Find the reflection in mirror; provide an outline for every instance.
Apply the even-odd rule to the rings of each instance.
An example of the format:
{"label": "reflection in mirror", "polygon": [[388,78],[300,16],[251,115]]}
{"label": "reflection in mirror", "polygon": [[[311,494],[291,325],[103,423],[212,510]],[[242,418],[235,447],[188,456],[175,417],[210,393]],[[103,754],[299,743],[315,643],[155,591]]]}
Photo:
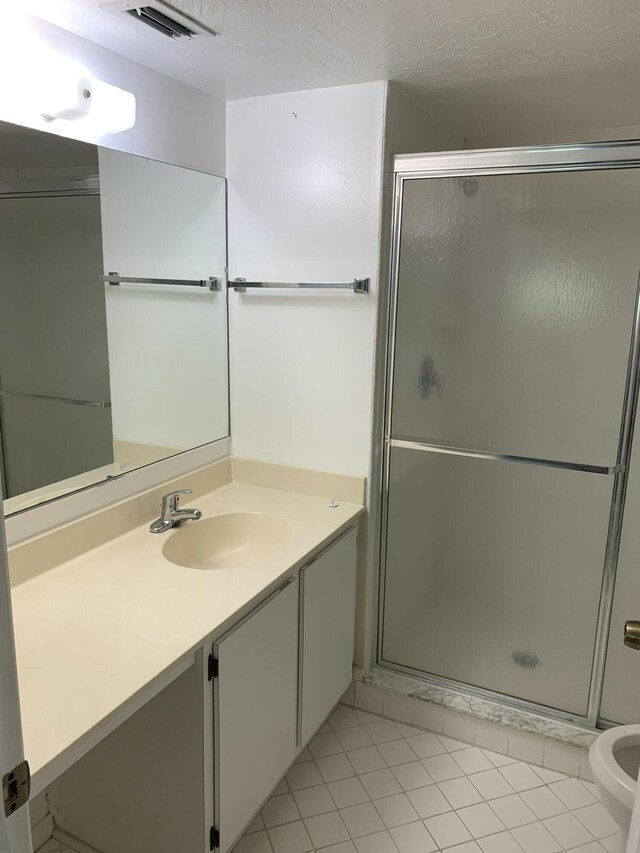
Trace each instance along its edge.
{"label": "reflection in mirror", "polygon": [[[226,208],[224,179],[0,122],[0,462],[5,516],[223,437],[229,434],[226,284]],[[221,281],[221,291],[193,285],[149,283],[148,278],[198,282],[212,278]],[[144,283],[102,283],[99,277],[116,272],[123,278],[145,279]]]}

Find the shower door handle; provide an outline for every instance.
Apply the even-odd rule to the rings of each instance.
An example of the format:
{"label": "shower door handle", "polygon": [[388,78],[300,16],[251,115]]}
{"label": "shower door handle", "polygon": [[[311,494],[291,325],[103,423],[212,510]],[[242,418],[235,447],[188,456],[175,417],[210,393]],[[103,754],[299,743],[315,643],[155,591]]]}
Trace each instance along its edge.
{"label": "shower door handle", "polygon": [[624,644],[628,647],[635,650],[640,650],[640,621],[634,620],[629,620],[625,622],[624,631]]}

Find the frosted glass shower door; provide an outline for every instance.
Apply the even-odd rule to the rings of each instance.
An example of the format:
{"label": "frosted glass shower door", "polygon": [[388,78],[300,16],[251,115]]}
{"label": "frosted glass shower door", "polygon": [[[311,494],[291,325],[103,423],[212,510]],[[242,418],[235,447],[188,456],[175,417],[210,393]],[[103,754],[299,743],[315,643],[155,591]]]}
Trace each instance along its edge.
{"label": "frosted glass shower door", "polygon": [[635,170],[614,170],[405,180],[401,224],[390,419],[381,658],[385,662],[580,715],[586,715],[613,488],[640,265],[640,178]]}
{"label": "frosted glass shower door", "polygon": [[391,452],[384,633],[384,660],[581,715],[586,712],[613,477],[534,465],[463,457],[394,447]]}
{"label": "frosted glass shower door", "polygon": [[640,174],[631,170],[600,171],[415,180],[405,182],[402,218],[394,378],[392,434],[478,450],[597,465],[615,465],[640,259]]}

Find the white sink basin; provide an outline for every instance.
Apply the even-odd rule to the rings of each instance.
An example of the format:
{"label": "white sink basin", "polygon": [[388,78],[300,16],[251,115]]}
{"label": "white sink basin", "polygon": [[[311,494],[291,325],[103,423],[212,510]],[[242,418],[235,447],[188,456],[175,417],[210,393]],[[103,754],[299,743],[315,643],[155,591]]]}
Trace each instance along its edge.
{"label": "white sink basin", "polygon": [[165,558],[176,565],[188,568],[210,570],[239,568],[256,562],[275,553],[285,547],[291,539],[292,530],[288,522],[277,516],[261,513],[230,513],[201,520],[187,522],[170,535],[162,549]]}

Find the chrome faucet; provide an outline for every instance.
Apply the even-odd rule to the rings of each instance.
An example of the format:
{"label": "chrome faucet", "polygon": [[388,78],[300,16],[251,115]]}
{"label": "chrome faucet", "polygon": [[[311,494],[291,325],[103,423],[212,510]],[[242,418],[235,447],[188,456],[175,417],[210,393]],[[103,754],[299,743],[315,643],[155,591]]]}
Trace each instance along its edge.
{"label": "chrome faucet", "polygon": [[181,489],[169,493],[163,496],[161,506],[161,516],[150,525],[150,531],[153,533],[160,533],[165,532],[179,525],[188,520],[199,520],[202,516],[200,509],[183,509],[179,508],[180,495],[185,494],[191,494],[192,489]]}

